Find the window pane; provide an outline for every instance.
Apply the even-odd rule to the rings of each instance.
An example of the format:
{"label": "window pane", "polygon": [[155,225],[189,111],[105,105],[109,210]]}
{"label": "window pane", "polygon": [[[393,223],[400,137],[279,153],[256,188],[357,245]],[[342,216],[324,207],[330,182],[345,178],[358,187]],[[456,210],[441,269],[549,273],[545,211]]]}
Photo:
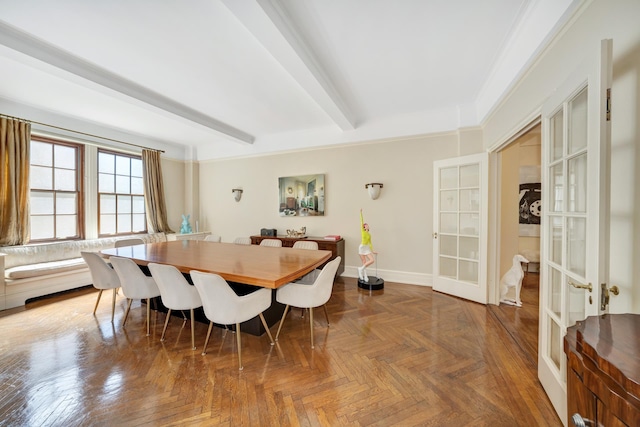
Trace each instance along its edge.
{"label": "window pane", "polygon": [[131,219],[132,221],[131,215],[126,215],[118,214],[117,217],[117,233],[123,233],[130,232],[132,231],[131,226]]}
{"label": "window pane", "polygon": [[567,224],[568,263],[567,267],[568,269],[581,277],[585,277],[586,267],[586,218],[569,218]]}
{"label": "window pane", "polygon": [[133,217],[133,230],[131,231],[137,232],[141,232],[146,230],[146,215],[142,214],[134,214]]}
{"label": "window pane", "polygon": [[562,158],[563,148],[563,110],[554,115],[550,122],[551,128],[551,161],[556,160]]}
{"label": "window pane", "polygon": [[575,158],[568,160],[568,212],[586,212],[587,194],[587,154],[583,154]]}
{"label": "window pane", "polygon": [[129,157],[121,156],[116,156],[116,169],[115,173],[118,175],[125,175],[130,176],[131,172],[130,166],[131,162]]}
{"label": "window pane", "polygon": [[76,170],[60,169],[54,169],[55,179],[55,190],[70,191],[76,191],[76,181],[75,183],[76,175]]}
{"label": "window pane", "polygon": [[458,215],[455,213],[440,213],[440,233],[458,233]]}
{"label": "window pane", "polygon": [[124,176],[116,175],[116,193],[123,194],[123,193],[130,194],[131,184],[130,186],[130,181],[131,181],[129,176]]}
{"label": "window pane", "polygon": [[457,278],[457,261],[458,260],[444,257],[440,257],[439,269],[440,267],[439,275],[444,277]]}
{"label": "window pane", "polygon": [[478,263],[472,261],[460,260],[460,265],[459,278],[460,280],[472,283],[478,283]]}
{"label": "window pane", "polygon": [[102,194],[104,195],[100,195],[100,205],[99,209],[102,214],[116,214],[116,195],[106,195]]}
{"label": "window pane", "polygon": [[67,238],[74,237],[78,235],[77,230],[77,215],[56,215],[56,238],[62,239]]}
{"label": "window pane", "polygon": [[54,222],[54,218],[53,214],[48,216],[31,216],[31,240],[35,240],[48,239],[53,238]]}
{"label": "window pane", "polygon": [[444,255],[453,256],[458,256],[457,241],[457,236],[439,235],[440,243],[440,254]]}
{"label": "window pane", "polygon": [[115,234],[116,230],[116,218],[115,214],[110,214],[106,215],[100,215],[100,229],[99,234]]}
{"label": "window pane", "polygon": [[143,173],[142,160],[140,159],[133,159],[132,157],[131,162],[131,176],[135,177],[139,177],[141,178],[143,177]]}
{"label": "window pane", "polygon": [[31,165],[49,166],[49,167],[53,166],[53,145],[51,144],[32,140],[30,146],[30,161]]}
{"label": "window pane", "polygon": [[460,233],[465,235],[469,235],[478,236],[479,234],[479,214],[471,213],[472,214],[466,213],[460,213]]}
{"label": "window pane", "polygon": [[144,193],[143,180],[142,178],[131,178],[131,194],[142,194]]}
{"label": "window pane", "polygon": [[76,193],[56,193],[56,214],[62,215],[77,214],[77,197]]}
{"label": "window pane", "polygon": [[457,190],[453,190],[451,191],[441,191],[440,196],[440,211],[456,211],[458,208]]}
{"label": "window pane", "polygon": [[34,189],[53,190],[53,182],[52,169],[48,167],[34,166],[32,165],[30,168],[30,188]]}
{"label": "window pane", "polygon": [[98,177],[99,181],[99,187],[98,191],[101,193],[115,193],[115,176],[111,174],[106,174],[100,173]]}
{"label": "window pane", "polygon": [[145,212],[145,206],[144,197],[139,196],[136,196],[132,197],[132,212],[135,213],[140,213],[144,214]]}
{"label": "window pane", "polygon": [[479,253],[479,239],[472,237],[460,237],[460,252],[459,256],[462,258],[473,259],[478,259]]}
{"label": "window pane", "polygon": [[440,188],[445,189],[450,189],[458,187],[458,171],[456,166],[451,168],[444,168],[440,170]]}
{"label": "window pane", "polygon": [[115,173],[115,155],[106,153],[99,152],[98,156],[99,170],[100,173],[106,173],[111,174]]}
{"label": "window pane", "polygon": [[560,163],[550,168],[550,183],[551,189],[550,194],[553,199],[551,204],[550,211],[555,212],[562,212],[564,207],[563,204],[564,197],[563,188],[563,167]]}
{"label": "window pane", "polygon": [[549,306],[554,313],[559,317],[561,314],[562,288],[562,275],[560,271],[554,268],[550,268],[551,272],[551,291],[549,295],[550,301]]}
{"label": "window pane", "polygon": [[132,211],[131,200],[131,196],[123,196],[119,195],[118,197],[117,195],[117,213],[120,214],[130,214]]}
{"label": "window pane", "polygon": [[460,187],[464,188],[473,187],[478,187],[479,185],[480,179],[479,164],[460,166]]}
{"label": "window pane", "polygon": [[570,131],[569,140],[569,154],[574,153],[586,147],[587,143],[587,91],[585,88],[571,103],[570,118],[571,124],[567,127]]}
{"label": "window pane", "polygon": [[54,212],[54,202],[53,193],[43,192],[31,191],[30,196],[30,211],[32,215],[40,215],[47,214],[52,215]]}
{"label": "window pane", "polygon": [[54,145],[54,151],[55,167],[59,168],[72,169],[77,169],[76,162],[76,157],[77,149],[73,147],[60,145]]}
{"label": "window pane", "polygon": [[471,190],[460,190],[460,208],[459,206],[460,211],[479,211],[479,189],[473,189]]}
{"label": "window pane", "polygon": [[550,260],[559,265],[562,265],[562,234],[563,230],[562,223],[562,217],[551,217],[551,223],[552,231],[551,229],[552,240],[550,243]]}

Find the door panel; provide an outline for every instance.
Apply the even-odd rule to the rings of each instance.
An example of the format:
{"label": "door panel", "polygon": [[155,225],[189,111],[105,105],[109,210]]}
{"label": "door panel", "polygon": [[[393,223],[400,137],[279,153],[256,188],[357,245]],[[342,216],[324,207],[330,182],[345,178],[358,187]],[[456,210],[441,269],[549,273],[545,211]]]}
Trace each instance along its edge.
{"label": "door panel", "polygon": [[486,304],[487,300],[486,271],[487,213],[488,194],[487,189],[488,173],[487,166],[488,154],[482,154],[434,162],[434,229],[433,290]]}

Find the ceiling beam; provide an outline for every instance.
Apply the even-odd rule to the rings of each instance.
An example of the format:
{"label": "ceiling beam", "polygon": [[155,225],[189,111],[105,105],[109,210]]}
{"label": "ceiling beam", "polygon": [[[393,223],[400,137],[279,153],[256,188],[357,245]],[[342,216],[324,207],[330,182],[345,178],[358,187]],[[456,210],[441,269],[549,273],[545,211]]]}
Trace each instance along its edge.
{"label": "ceiling beam", "polygon": [[352,130],[356,128],[356,121],[352,112],[318,60],[312,50],[304,43],[303,38],[299,35],[284,8],[277,0],[222,0],[222,2],[253,35],[256,39],[284,68],[298,83],[327,115],[343,130]]}
{"label": "ceiling beam", "polygon": [[213,130],[242,143],[253,144],[255,137],[250,134],[204,114],[196,110],[104,69],[93,63],[84,60],[68,52],[58,48],[41,39],[32,36],[0,20],[0,44],[50,65],[97,84],[137,100]]}

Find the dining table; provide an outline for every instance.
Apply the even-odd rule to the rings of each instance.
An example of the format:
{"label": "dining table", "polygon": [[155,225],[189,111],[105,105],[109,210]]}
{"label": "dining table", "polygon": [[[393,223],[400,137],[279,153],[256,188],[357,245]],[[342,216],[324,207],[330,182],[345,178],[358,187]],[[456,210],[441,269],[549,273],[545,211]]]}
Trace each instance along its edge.
{"label": "dining table", "polygon": [[[239,295],[249,293],[261,287],[273,289],[272,306],[263,314],[270,327],[278,321],[285,307],[275,300],[275,290],[279,287],[298,279],[326,262],[332,255],[331,251],[321,250],[296,249],[285,247],[274,247],[194,240],[178,240],[173,241],[141,244],[101,250],[100,255],[105,258],[116,256],[131,259],[144,270],[149,263],[155,263],[173,265],[189,279],[189,273],[193,270],[217,274],[224,278]],[[242,330],[259,336],[265,331],[261,323],[253,319],[242,326]]]}

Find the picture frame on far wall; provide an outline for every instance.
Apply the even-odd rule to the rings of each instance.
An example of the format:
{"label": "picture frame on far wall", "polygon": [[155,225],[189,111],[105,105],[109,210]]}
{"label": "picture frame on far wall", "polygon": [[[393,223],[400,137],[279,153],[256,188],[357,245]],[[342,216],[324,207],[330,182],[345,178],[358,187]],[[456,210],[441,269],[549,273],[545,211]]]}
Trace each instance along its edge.
{"label": "picture frame on far wall", "polygon": [[325,184],[325,174],[315,174],[311,175],[306,175],[283,177],[279,177],[279,215],[284,217],[293,216],[325,216],[325,210],[326,191]]}

